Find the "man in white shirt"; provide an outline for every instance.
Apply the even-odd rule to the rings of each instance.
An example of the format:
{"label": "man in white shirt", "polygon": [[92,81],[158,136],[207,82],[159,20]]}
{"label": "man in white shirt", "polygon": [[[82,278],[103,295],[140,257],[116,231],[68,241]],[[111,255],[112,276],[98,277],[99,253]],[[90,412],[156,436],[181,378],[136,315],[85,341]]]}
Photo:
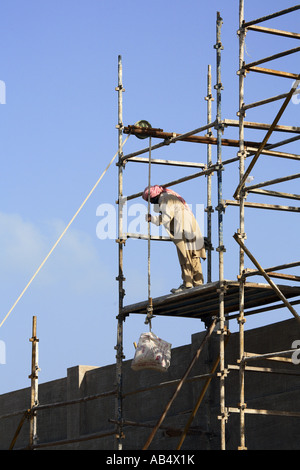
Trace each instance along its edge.
{"label": "man in white shirt", "polygon": [[[157,225],[163,225],[176,246],[179,261],[181,268],[181,272],[183,283],[176,289],[171,289],[171,292],[177,293],[203,284],[203,276],[200,258],[206,260],[206,254],[204,246],[204,239],[202,235],[198,224],[192,212],[182,197],[170,189],[156,185],[150,187],[150,201],[154,206],[154,211],[159,213],[158,217],[147,213],[146,220]],[[146,187],[142,196],[145,201],[148,201],[148,187]]]}

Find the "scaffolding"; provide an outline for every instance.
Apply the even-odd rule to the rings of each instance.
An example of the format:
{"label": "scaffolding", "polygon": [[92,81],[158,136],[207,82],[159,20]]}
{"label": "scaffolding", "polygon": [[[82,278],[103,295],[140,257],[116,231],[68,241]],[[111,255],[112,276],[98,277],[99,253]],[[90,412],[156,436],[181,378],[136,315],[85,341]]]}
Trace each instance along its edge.
{"label": "scaffolding", "polygon": [[[145,390],[137,390],[125,394],[123,390],[123,328],[126,317],[132,314],[144,315],[149,323],[153,314],[185,318],[212,319],[200,345],[181,379],[160,384],[156,387],[176,385],[175,390],[142,449],[148,449],[158,429],[163,427],[163,421],[207,343],[215,332],[219,337],[219,353],[210,372],[192,379],[206,379],[205,384],[182,434],[177,449],[181,446],[212,379],[217,374],[219,379],[220,433],[220,449],[226,450],[226,425],[231,413],[239,414],[240,421],[240,450],[246,450],[246,437],[245,414],[250,414],[300,417],[300,412],[248,409],[245,400],[245,375],[247,371],[274,373],[271,368],[248,367],[248,362],[261,359],[284,360],[296,349],[259,354],[245,351],[245,334],[244,327],[246,316],[279,308],[286,307],[299,323],[300,318],[294,307],[300,300],[289,300],[300,296],[300,288],[289,283],[300,280],[297,276],[278,272],[299,266],[300,261],[263,268],[245,245],[245,207],[269,210],[299,212],[299,207],[277,205],[245,201],[249,194],[300,200],[300,195],[260,189],[274,184],[299,178],[300,174],[285,176],[246,187],[247,177],[262,154],[299,161],[299,155],[273,150],[300,139],[300,127],[284,126],[277,124],[297,88],[300,78],[299,74],[257,67],[265,62],[300,51],[299,47],[247,64],[244,60],[245,38],[247,32],[251,31],[296,39],[300,39],[300,34],[257,26],[258,23],[299,10],[300,5],[248,22],[244,21],[244,0],[239,0],[239,101],[238,120],[222,119],[222,105],[221,56],[223,47],[221,39],[222,19],[218,11],[216,23],[216,119],[212,121],[212,81],[210,64],[207,73],[207,124],[184,134],[179,134],[137,125],[125,127],[123,123],[123,107],[122,58],[118,58],[118,150],[118,255],[119,269],[117,278],[119,299],[117,322],[116,367],[116,388],[106,392],[74,400],[49,404],[40,404],[38,397],[38,346],[36,317],[33,317],[32,338],[31,396],[30,408],[0,417],[1,419],[21,414],[21,419],[9,449],[13,448],[25,420],[30,419],[29,449],[34,449],[66,444],[115,435],[117,450],[123,450],[124,426],[145,426],[145,424],[128,421],[123,416],[123,397]],[[123,169],[128,162],[141,162],[149,165],[149,185],[151,174],[151,165],[160,164],[197,169],[196,173],[166,183],[161,186],[168,187],[197,178],[206,177],[207,185],[207,232],[205,241],[207,252],[207,283],[187,291],[152,299],[149,288],[147,301],[124,306],[124,272],[123,259],[125,242],[128,238],[148,240],[148,282],[150,273],[150,244],[151,240],[168,241],[167,237],[151,235],[148,227],[148,235],[125,233],[123,227],[124,196],[123,191]],[[103,398],[115,395],[116,401],[115,430],[74,439],[48,443],[38,443],[37,415],[39,411]],[[251,72],[292,79],[294,82],[289,92],[247,105],[244,102],[245,77]],[[236,281],[224,279],[224,261],[223,218],[227,206],[237,206],[239,210],[239,228],[233,238],[239,246],[239,273]],[[164,160],[152,158],[152,151],[178,141],[207,144],[207,163],[201,163]],[[218,203],[216,208],[218,223],[218,279],[212,282],[212,214],[214,210],[212,204],[212,177],[215,172],[217,179]],[[245,121],[245,110],[283,99],[283,104],[271,124]],[[230,335],[229,321],[236,317],[239,325],[239,356],[236,364],[226,364],[225,351]],[[234,200],[223,200],[223,175],[227,165],[239,163],[239,181],[234,194]],[[226,378],[229,370],[239,373],[239,404],[235,408],[226,406]],[[123,134],[134,135],[149,139],[149,146],[143,149],[127,155],[123,154]],[[261,142],[245,141],[245,128],[266,130],[266,135]],[[288,132],[296,135],[272,145],[267,145],[272,132]],[[239,139],[223,139],[224,127],[239,127]],[[226,160],[221,159],[223,145],[238,149],[237,157]],[[248,277],[262,275],[266,284],[248,282]],[[245,268],[245,255],[255,266],[257,270]],[[285,279],[289,284],[281,285],[275,284],[271,278]],[[140,197],[142,192],[126,196],[126,201]],[[212,146],[216,146],[216,164],[212,160]],[[152,138],[164,139],[158,144],[152,145]],[[250,164],[245,170],[245,159],[252,157]],[[146,153],[150,156],[144,158],[139,156]],[[212,129],[216,130],[217,137],[213,136]],[[197,135],[206,130],[206,136]]]}
{"label": "scaffolding", "polygon": [[[299,195],[261,189],[274,184],[299,178],[300,173],[281,177],[246,187],[247,179],[261,154],[290,159],[299,160],[300,156],[286,152],[279,152],[274,149],[299,139],[300,127],[278,125],[278,123],[292,97],[297,91],[300,79],[300,74],[262,68],[260,65],[275,59],[299,52],[300,46],[247,64],[244,60],[245,38],[247,32],[251,31],[296,39],[300,39],[300,34],[258,26],[256,24],[299,10],[300,4],[246,23],[244,16],[244,0],[239,0],[239,101],[238,120],[222,119],[222,101],[221,56],[223,47],[221,39],[222,19],[218,11],[216,25],[216,119],[212,122],[211,113],[211,67],[208,65],[207,86],[207,123],[201,127],[183,134],[154,129],[149,126],[124,126],[122,116],[122,63],[119,55],[119,75],[118,87],[119,117],[118,121],[119,137],[119,195],[118,199],[119,231],[118,235],[119,257],[119,306],[116,361],[117,367],[117,405],[116,414],[118,449],[122,450],[123,426],[124,422],[122,401],[123,321],[132,313],[146,315],[146,323],[153,314],[158,315],[206,319],[211,316],[220,338],[220,351],[218,361],[220,388],[220,449],[226,450],[226,425],[230,413],[238,413],[240,417],[240,450],[246,449],[245,428],[245,414],[276,414],[282,416],[299,416],[299,412],[289,412],[248,409],[245,400],[245,373],[248,368],[247,362],[256,358],[276,358],[282,361],[282,356],[293,351],[285,351],[262,355],[244,352],[244,324],[247,313],[258,313],[272,309],[269,305],[280,299],[280,305],[274,308],[285,306],[299,323],[300,318],[294,307],[299,301],[290,302],[288,299],[299,295],[299,288],[291,285],[276,285],[270,277],[275,277],[292,281],[300,281],[297,276],[277,272],[300,265],[300,261],[264,269],[245,245],[245,207],[269,210],[300,212],[299,207],[276,205],[246,201],[247,195],[252,193],[268,196],[274,196],[299,200]],[[151,299],[150,294],[146,301],[131,305],[123,306],[124,292],[123,250],[127,238],[146,239],[150,245],[150,240],[164,240],[164,237],[151,236],[148,227],[148,235],[124,233],[122,220],[123,200],[123,168],[129,162],[143,162],[149,165],[149,187],[152,164],[163,164],[184,167],[198,167],[198,171],[192,175],[165,183],[160,186],[168,187],[203,176],[207,177],[207,227],[206,248],[208,253],[207,284],[179,294]],[[227,206],[239,206],[240,224],[234,239],[240,247],[239,264],[239,274],[236,281],[224,280],[224,261],[223,218]],[[292,79],[293,84],[287,93],[249,104],[244,103],[245,76],[251,72]],[[207,144],[207,164],[152,159],[152,151],[178,141]],[[211,241],[212,194],[211,179],[214,171],[217,175],[218,203],[216,209],[218,216],[218,242],[219,272],[218,281],[212,282],[211,261],[213,247]],[[228,327],[229,314],[236,311],[239,328],[239,353],[238,366],[225,364],[225,344],[230,334]],[[271,124],[245,121],[245,110],[283,99],[283,103]],[[240,371],[240,402],[236,408],[226,406],[225,391],[226,377],[229,369]],[[227,164],[239,162],[239,182],[234,194],[234,200],[223,200],[223,173]],[[127,155],[123,154],[122,133],[149,139],[149,146],[143,149]],[[267,130],[264,139],[258,142],[245,140],[245,128]],[[267,143],[274,132],[288,132],[296,135],[271,145]],[[239,127],[239,140],[223,139],[224,127]],[[222,161],[222,146],[238,148],[237,157]],[[157,430],[161,425],[168,409],[168,405],[151,433],[144,447],[148,448]],[[254,275],[262,275],[267,284],[246,282],[247,278]],[[245,255],[255,265],[256,270],[245,268]],[[211,149],[213,145],[217,147],[216,164],[212,162]],[[142,196],[140,192],[126,197],[127,201]],[[152,145],[152,138],[164,139],[158,145]],[[205,341],[211,336],[214,328],[208,328]],[[245,170],[245,159],[252,157],[250,164]],[[147,159],[139,156],[146,153],[150,154]],[[196,135],[207,130],[206,136]],[[216,129],[216,138],[212,134],[212,129]],[[254,368],[265,372],[265,368]]]}

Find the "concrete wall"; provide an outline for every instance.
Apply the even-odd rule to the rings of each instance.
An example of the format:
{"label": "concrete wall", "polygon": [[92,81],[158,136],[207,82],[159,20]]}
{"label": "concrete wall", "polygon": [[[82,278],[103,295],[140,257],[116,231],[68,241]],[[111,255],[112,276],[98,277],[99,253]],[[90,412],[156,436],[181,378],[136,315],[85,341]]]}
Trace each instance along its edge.
{"label": "concrete wall", "polygon": [[[112,396],[82,403],[38,412],[38,435],[40,444],[69,439],[75,440],[80,437],[114,431],[115,427],[108,419],[115,419],[115,400]],[[109,391],[115,388],[115,364],[99,368],[85,366],[76,366],[67,370],[67,377],[39,385],[39,400],[41,404],[65,401]],[[246,379],[246,402],[248,408],[300,411],[300,380],[297,376],[247,372]],[[299,429],[300,418],[246,415],[246,442],[248,449],[300,449]],[[220,448],[219,395],[219,379],[214,377],[191,428],[192,433],[186,437],[182,450],[216,450]],[[181,378],[185,372],[206,332],[202,332],[192,336],[191,344],[172,349],[171,365],[167,373],[148,371],[133,372],[130,367],[132,360],[124,361],[124,393]],[[150,447],[151,450],[175,450],[180,436],[180,431],[184,426],[203,386],[203,380],[186,383],[170,409],[161,429],[157,433]],[[292,342],[300,338],[300,329],[296,321],[293,319],[261,328],[246,331],[245,350],[249,352],[264,353],[291,349]],[[124,419],[153,426],[164,410],[167,403],[174,391],[174,385],[154,390],[132,395],[124,399]],[[28,408],[30,401],[30,388],[0,395],[0,416]],[[219,345],[219,337],[215,332],[213,337],[202,353],[199,360],[192,370],[191,376],[209,372],[218,355]],[[123,445],[124,450],[142,449],[152,428],[127,426],[124,429],[125,437]],[[102,438],[50,447],[48,449],[98,449],[113,450],[115,446],[115,436],[108,436]],[[0,449],[7,449],[14,435],[21,417],[18,415],[10,418],[0,419]],[[226,406],[235,407],[239,404],[239,381],[238,372],[231,370],[226,380]],[[231,414],[228,421],[226,433],[227,450],[236,449],[239,445],[239,415]],[[239,350],[238,333],[233,333],[230,338],[226,351],[226,364],[236,364]],[[264,360],[250,363],[254,366],[261,366],[289,370],[300,374],[299,365]],[[28,446],[29,426],[26,421],[16,443],[15,449]]]}

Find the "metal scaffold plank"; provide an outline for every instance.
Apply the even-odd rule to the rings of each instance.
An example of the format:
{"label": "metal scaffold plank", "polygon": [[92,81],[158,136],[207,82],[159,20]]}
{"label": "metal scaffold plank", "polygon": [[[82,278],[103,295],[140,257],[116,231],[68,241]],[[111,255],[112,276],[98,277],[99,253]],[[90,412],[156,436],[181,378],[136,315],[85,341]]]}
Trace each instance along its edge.
{"label": "metal scaffold plank", "polygon": [[[235,281],[224,280],[223,284],[217,281],[187,290],[177,294],[171,294],[158,297],[152,299],[153,305],[153,311],[155,315],[194,318],[204,318],[208,316],[218,315],[219,309],[219,289],[223,286],[225,290],[224,300],[226,313],[235,312],[239,310],[239,282]],[[245,285],[245,308],[252,308],[262,305],[267,305],[278,301],[278,297],[271,287],[267,284],[246,282]],[[147,300],[130,305],[124,306],[122,310],[122,315],[127,316],[131,314],[139,314],[146,315],[147,311]],[[300,296],[300,287],[284,285],[279,285],[286,298],[291,298]]]}

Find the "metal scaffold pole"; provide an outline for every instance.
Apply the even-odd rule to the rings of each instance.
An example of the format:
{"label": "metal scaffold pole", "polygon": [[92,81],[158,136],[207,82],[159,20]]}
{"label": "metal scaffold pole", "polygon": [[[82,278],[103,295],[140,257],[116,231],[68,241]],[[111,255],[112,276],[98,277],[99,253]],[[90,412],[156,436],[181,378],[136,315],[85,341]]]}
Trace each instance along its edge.
{"label": "metal scaffold pole", "polygon": [[225,249],[223,241],[223,217],[224,211],[222,179],[223,166],[222,163],[222,140],[223,126],[221,120],[221,93],[223,88],[221,80],[221,52],[223,48],[221,40],[221,29],[223,21],[219,12],[217,12],[216,33],[216,45],[214,46],[216,50],[217,80],[215,87],[217,94],[217,114],[215,126],[217,130],[217,174],[218,196],[218,204],[217,208],[218,214],[218,239],[219,245],[217,248],[219,255],[219,279],[220,283],[219,294],[219,324],[220,346],[220,365],[219,369],[220,385],[220,414],[219,418],[221,423],[221,450],[225,450],[225,430],[227,419],[227,414],[225,404],[225,380],[226,376],[225,361],[225,341],[226,329],[224,311],[224,297],[225,293],[224,278],[224,253]]}
{"label": "metal scaffold pole", "polygon": [[37,337],[37,317],[35,316],[33,317],[32,332],[32,336],[29,340],[32,344],[32,355],[31,374],[29,377],[31,380],[31,400],[30,407],[31,411],[30,415],[30,430],[29,445],[30,447],[37,444],[37,415],[36,411],[32,411],[34,407],[38,406],[38,373],[39,369],[38,362],[38,343],[39,341]]}
{"label": "metal scaffold pole", "polygon": [[[213,210],[212,203],[212,195],[211,186],[212,174],[209,172],[207,175],[207,205],[206,209],[207,215],[207,242],[208,246],[207,253],[207,282],[211,282],[212,278],[212,219],[212,214]],[[215,99],[212,97],[211,80],[211,65],[208,65],[207,80],[207,96],[204,98],[207,102],[207,124],[211,123],[212,107],[212,101]],[[211,144],[207,144],[207,168],[209,169],[212,165],[212,155]],[[212,137],[212,131],[209,127],[206,136]]]}
{"label": "metal scaffold pole", "polygon": [[123,275],[123,248],[124,246],[123,233],[123,167],[122,158],[123,154],[122,150],[123,144],[123,105],[122,94],[124,90],[122,83],[122,59],[120,55],[118,57],[118,86],[116,90],[118,93],[118,150],[118,203],[118,253],[119,269],[117,278],[119,289],[119,309],[117,329],[116,361],[116,381],[117,387],[116,410],[117,432],[116,431],[117,446],[118,450],[122,450],[123,426],[122,427],[123,413],[123,389],[122,366],[122,362],[124,358],[123,351],[123,318],[122,313],[124,293],[123,283],[125,279]]}
{"label": "metal scaffold pole", "polygon": [[[244,284],[245,280],[242,275],[244,270],[244,252],[241,246],[240,248],[239,257],[239,277],[240,281],[239,296],[239,315],[238,319],[239,327],[239,350],[240,372],[239,382],[240,390],[240,401],[239,405],[240,411],[240,450],[246,449],[245,444],[245,405],[244,401],[245,397],[245,365],[242,361],[244,354],[244,325],[246,320],[244,314]],[[238,154],[239,158],[239,179],[242,181],[245,169],[245,159],[247,155],[244,142],[244,120],[245,116],[244,103],[244,84],[246,72],[243,67],[244,63],[244,52],[246,31],[243,27],[244,15],[244,0],[240,0],[239,5],[239,28],[238,32],[239,40],[239,107],[238,115],[239,119],[239,150]],[[239,199],[240,213],[240,225],[238,233],[239,237],[243,240],[246,238],[245,231],[245,194],[242,192]]]}

